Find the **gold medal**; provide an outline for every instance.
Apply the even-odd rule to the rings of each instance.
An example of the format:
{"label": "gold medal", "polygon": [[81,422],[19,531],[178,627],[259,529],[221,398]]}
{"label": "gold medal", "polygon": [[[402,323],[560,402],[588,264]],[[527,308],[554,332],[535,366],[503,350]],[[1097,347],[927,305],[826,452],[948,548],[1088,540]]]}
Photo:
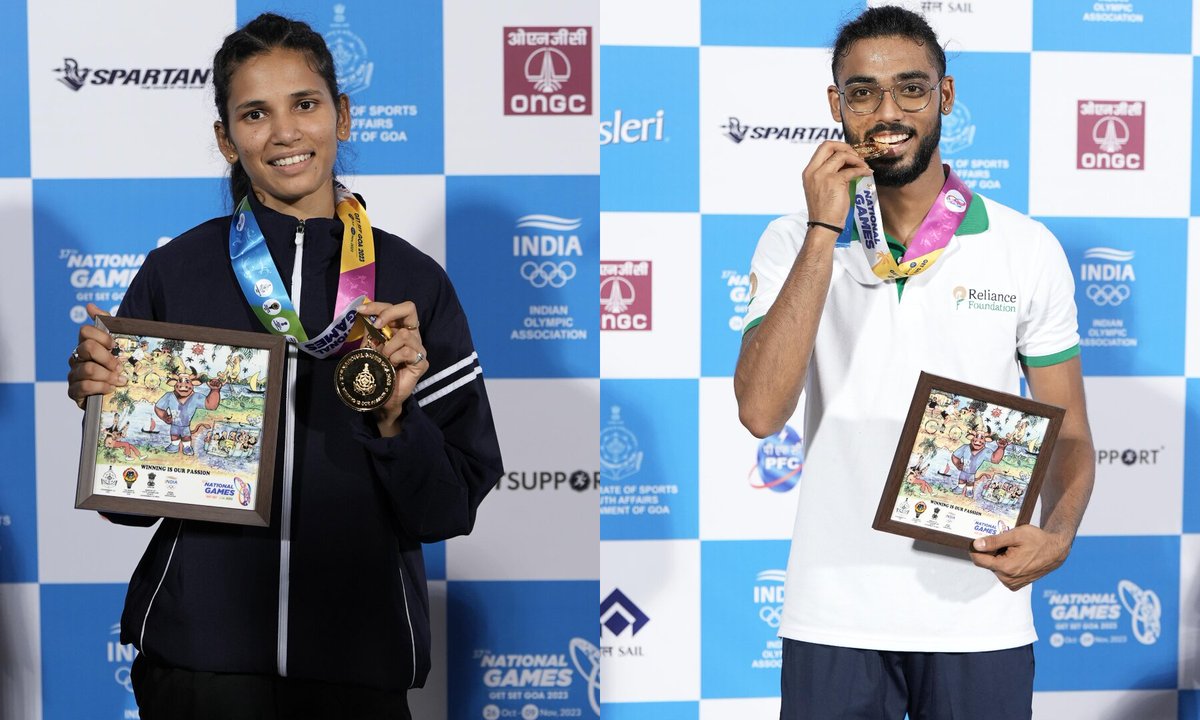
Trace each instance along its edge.
{"label": "gold medal", "polygon": [[[362,347],[345,355],[336,366],[334,380],[339,397],[348,407],[361,412],[373,410],[385,404],[392,394],[396,378],[396,371],[388,359],[373,347]],[[388,338],[370,322],[359,316],[370,342],[382,345]]]}

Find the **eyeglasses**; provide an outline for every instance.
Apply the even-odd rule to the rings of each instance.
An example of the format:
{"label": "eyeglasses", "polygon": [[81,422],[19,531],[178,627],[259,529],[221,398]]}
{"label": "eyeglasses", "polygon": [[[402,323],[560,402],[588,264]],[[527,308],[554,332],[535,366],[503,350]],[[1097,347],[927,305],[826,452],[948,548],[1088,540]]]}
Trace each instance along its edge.
{"label": "eyeglasses", "polygon": [[884,88],[872,83],[855,83],[838,90],[848,108],[856,114],[867,114],[875,112],[881,104],[885,93],[891,93],[893,100],[900,109],[909,112],[918,112],[925,109],[930,103],[933,91],[940,86],[943,78],[934,83],[917,79],[904,80],[888,88]]}

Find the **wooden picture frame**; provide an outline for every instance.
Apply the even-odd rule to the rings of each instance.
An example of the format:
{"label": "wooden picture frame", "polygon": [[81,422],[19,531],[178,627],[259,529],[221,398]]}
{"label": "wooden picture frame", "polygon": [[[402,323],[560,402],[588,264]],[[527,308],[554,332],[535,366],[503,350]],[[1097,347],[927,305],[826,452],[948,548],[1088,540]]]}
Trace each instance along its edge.
{"label": "wooden picture frame", "polygon": [[87,398],[75,507],[105,512],[265,526],[270,524],[276,440],[286,341],[274,335],[113,317],[97,318],[97,326],[111,333],[127,384],[108,394]]}
{"label": "wooden picture frame", "polygon": [[975,539],[1029,523],[1065,411],[1055,406],[921,372],[872,527],[879,530],[968,550]]}

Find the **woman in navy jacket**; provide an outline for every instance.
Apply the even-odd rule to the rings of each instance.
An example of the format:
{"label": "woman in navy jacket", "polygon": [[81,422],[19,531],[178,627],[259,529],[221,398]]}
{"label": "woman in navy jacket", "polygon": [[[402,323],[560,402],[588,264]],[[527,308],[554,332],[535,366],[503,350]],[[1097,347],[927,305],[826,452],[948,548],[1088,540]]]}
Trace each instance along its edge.
{"label": "woman in navy jacket", "polygon": [[[502,475],[500,453],[478,362],[463,311],[447,276],[435,262],[398,237],[373,228],[377,271],[373,299],[358,310],[392,333],[380,350],[397,370],[395,389],[385,406],[365,414],[342,405],[334,390],[334,360],[311,357],[289,342],[270,528],[164,519],[130,580],[120,639],[139,648],[132,679],[143,718],[407,717],[406,690],[421,686],[429,669],[429,611],[421,544],[471,532],[478,504]],[[218,144],[231,165],[231,193],[235,207],[245,198],[308,336],[316,336],[342,308],[336,307],[344,226],[335,209],[350,197],[332,179],[338,144],[349,137],[349,99],[337,92],[333,61],[322,38],[307,25],[267,13],[229,36],[214,60]],[[150,253],[119,308],[118,316],[241,330],[264,331],[230,262],[230,235],[236,216],[209,220]],[[108,333],[85,325],[70,361],[68,394],[77,401],[124,384]],[[157,518],[112,516],[122,524],[151,525]]]}

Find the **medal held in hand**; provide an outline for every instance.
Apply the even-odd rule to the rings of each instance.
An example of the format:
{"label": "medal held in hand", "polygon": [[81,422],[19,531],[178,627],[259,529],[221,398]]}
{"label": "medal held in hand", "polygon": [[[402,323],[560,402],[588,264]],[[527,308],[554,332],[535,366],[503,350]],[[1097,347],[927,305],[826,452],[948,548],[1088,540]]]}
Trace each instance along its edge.
{"label": "medal held in hand", "polygon": [[[392,394],[396,379],[396,371],[388,359],[374,347],[363,346],[345,355],[339,362],[335,370],[334,379],[338,395],[347,406],[360,412],[373,410],[385,404]],[[368,320],[360,315],[359,322],[363,325],[368,343],[381,347],[388,338]]]}

